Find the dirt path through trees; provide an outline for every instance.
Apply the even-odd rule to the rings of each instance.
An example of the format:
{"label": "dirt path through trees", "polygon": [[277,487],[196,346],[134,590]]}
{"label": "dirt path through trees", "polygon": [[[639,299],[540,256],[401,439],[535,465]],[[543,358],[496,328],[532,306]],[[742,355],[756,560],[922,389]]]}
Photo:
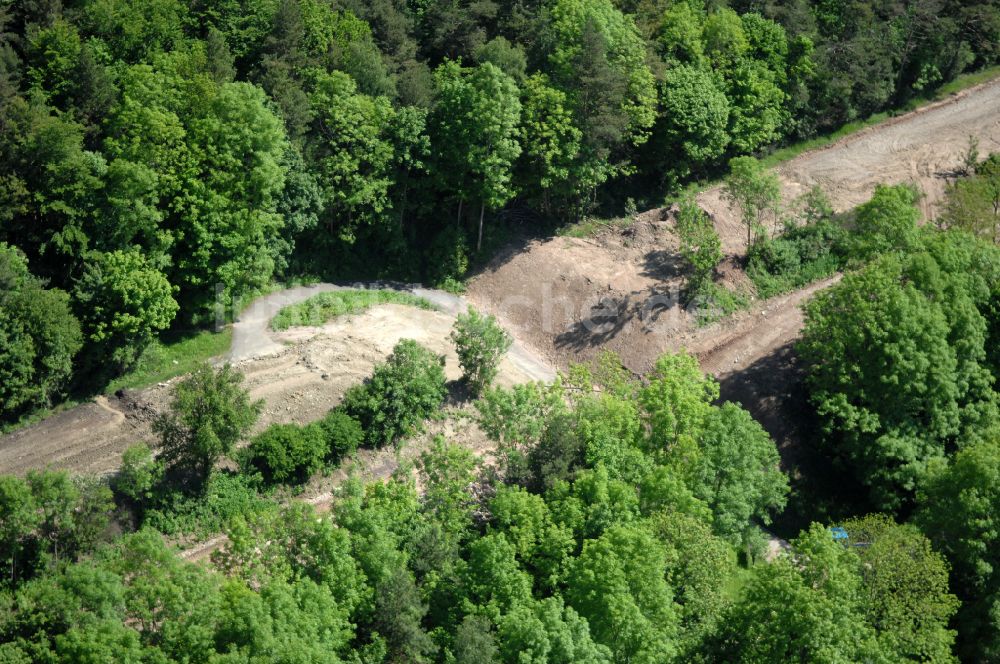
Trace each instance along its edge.
{"label": "dirt path through trees", "polygon": [[[968,149],[970,136],[978,137],[980,156],[984,158],[991,152],[1000,151],[1000,79],[996,79],[850,135],[828,146],[807,152],[785,163],[777,169],[781,180],[784,200],[789,202],[817,184],[826,192],[838,212],[848,210],[868,200],[876,185],[909,182],[917,185],[925,195],[922,204],[925,218],[930,218],[949,181],[954,179]],[[723,242],[724,252],[735,253],[743,252],[746,229],[722,197],[721,187],[714,187],[699,195],[698,201],[713,217]]]}
{"label": "dirt path through trees", "polygon": [[[246,310],[234,326],[233,343],[227,358],[243,373],[252,398],[265,400],[258,430],[278,421],[304,423],[318,419],[338,403],[347,388],[364,380],[400,339],[411,338],[446,357],[446,374],[452,381],[462,375],[449,335],[456,315],[468,306],[463,298],[444,292],[417,288],[413,292],[432,301],[440,310],[432,311],[394,304],[376,306],[362,314],[340,317],[320,327],[299,327],[276,333],[269,329],[269,320],[284,305],[305,300],[318,292],[343,288],[330,284],[320,284],[314,287],[299,287],[262,297]],[[123,449],[138,442],[154,440],[149,424],[169,403],[170,383],[104,397],[62,412],[16,432],[0,437],[0,473],[20,474],[49,466],[84,473],[107,474],[117,469]],[[516,341],[502,362],[498,382],[503,385],[555,378],[555,369]]]}
{"label": "dirt path through trees", "polygon": [[[723,378],[724,393],[743,397],[757,416],[769,421],[767,408],[786,387],[772,371],[753,372],[775,358],[786,357],[801,325],[800,304],[826,282],[755,307],[720,324],[699,329],[677,299],[682,277],[668,213],[662,209],[642,214],[632,227],[594,239],[553,238],[516,248],[496,260],[469,285],[468,302],[497,315],[519,340],[505,362],[508,380],[548,379],[572,361],[584,361],[606,347],[619,352],[631,370],[645,372],[660,353],[685,347],[698,355],[705,369]],[[268,401],[262,423],[316,418],[337,401],[344,385],[361,380],[403,334],[435,340],[444,353],[451,319],[466,306],[466,299],[438,291],[416,290],[442,307],[437,313],[379,307],[347,324],[335,322],[323,328],[299,328],[281,336],[269,333],[266,323],[280,306],[338,286],[324,284],[273,294],[246,310],[235,326],[231,358],[240,364],[253,394]],[[993,81],[848,137],[828,147],[803,154],[779,168],[787,199],[819,183],[841,211],[864,201],[878,182],[915,182],[926,192],[925,213],[930,211],[967,150],[969,134],[979,136],[981,154],[1000,149],[1000,81]],[[149,422],[166,403],[170,386],[158,386],[66,410],[17,432],[0,437],[0,472],[22,473],[49,465],[81,472],[106,473],[116,468],[122,449],[149,436]],[[742,251],[743,229],[715,188],[702,194],[699,201],[713,214],[725,246],[732,254]],[[759,379],[766,373],[771,390],[734,389]],[[726,280],[746,278],[736,270],[726,270]]]}

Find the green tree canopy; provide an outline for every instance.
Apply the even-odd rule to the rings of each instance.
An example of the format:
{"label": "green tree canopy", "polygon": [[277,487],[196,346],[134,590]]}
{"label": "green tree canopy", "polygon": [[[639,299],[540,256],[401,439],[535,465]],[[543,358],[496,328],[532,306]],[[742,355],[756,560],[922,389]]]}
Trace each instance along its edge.
{"label": "green tree canopy", "polygon": [[920,253],[905,261],[888,255],[858,272],[847,275],[840,284],[822,293],[806,306],[806,322],[799,350],[808,365],[810,393],[834,450],[847,461],[857,477],[869,487],[874,504],[886,509],[896,509],[910,501],[930,461],[941,459],[966,437],[981,435],[995,422],[996,407],[991,378],[984,365],[986,322],[976,307],[975,292],[960,285],[973,271],[971,264],[947,265],[958,256],[938,253],[949,245],[946,241],[935,251],[942,259]]}
{"label": "green tree canopy", "polygon": [[80,325],[71,312],[69,296],[61,290],[43,288],[41,282],[28,271],[28,263],[21,251],[4,243],[0,243],[0,419],[10,419],[33,407],[49,405],[66,385],[71,374],[73,359],[82,344]]}
{"label": "green tree canopy", "polygon": [[92,345],[92,351],[100,354],[94,361],[109,360],[122,370],[131,366],[160,331],[167,328],[178,311],[178,306],[172,295],[173,290],[163,273],[153,267],[145,256],[136,249],[125,251],[119,250],[94,256],[88,263],[74,290],[75,305],[84,329],[87,341]]}
{"label": "green tree canopy", "polygon": [[436,70],[435,77],[437,90],[430,125],[432,137],[437,148],[437,176],[445,185],[445,190],[456,195],[461,203],[467,196],[480,201],[477,250],[481,248],[485,210],[500,208],[516,194],[512,180],[512,166],[521,153],[519,129],[521,110],[518,88],[513,79],[491,63],[485,62],[474,68],[462,68],[459,63],[447,61]]}
{"label": "green tree canopy", "polygon": [[920,509],[916,520],[951,563],[954,589],[964,603],[958,617],[962,636],[960,640],[961,651],[967,658],[987,660],[1000,654],[1000,544],[1000,511],[996,508],[1000,501],[1000,445],[992,440],[972,445],[957,452],[949,464],[935,464],[925,481],[920,496]]}
{"label": "green tree canopy", "polygon": [[167,277],[179,288],[178,300],[194,314],[208,314],[218,287],[226,299],[267,283],[274,269],[283,220],[276,210],[284,186],[286,138],[281,120],[269,109],[264,91],[248,83],[224,83],[220,85],[200,70],[196,55],[158,56],[155,66],[137,65],[123,73],[123,100],[109,120],[105,151],[114,158],[143,166],[157,173],[154,202],[166,211],[158,233],[167,239],[173,260]]}
{"label": "green tree canopy", "polygon": [[232,452],[236,443],[244,437],[255,423],[263,402],[252,402],[247,391],[242,386],[243,376],[227,364],[217,370],[204,363],[188,377],[174,387],[169,410],[158,417],[152,428],[161,438],[161,454],[168,465],[178,470],[192,473],[201,484],[208,478],[218,460]]}

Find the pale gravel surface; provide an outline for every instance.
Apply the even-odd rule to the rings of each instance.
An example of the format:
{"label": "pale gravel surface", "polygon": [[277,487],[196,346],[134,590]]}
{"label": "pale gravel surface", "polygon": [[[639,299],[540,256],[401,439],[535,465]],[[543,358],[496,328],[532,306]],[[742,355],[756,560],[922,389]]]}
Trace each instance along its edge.
{"label": "pale gravel surface", "polygon": [[[446,358],[446,376],[453,381],[462,375],[449,334],[457,313],[466,311],[466,299],[442,291],[402,287],[433,302],[439,310],[428,310],[396,304],[380,304],[358,315],[341,316],[320,327],[297,327],[276,333],[269,328],[270,318],[283,306],[306,300],[317,293],[345,288],[331,283],[307,287],[296,287],[257,299],[234,323],[232,347],[225,359],[245,375],[245,385],[252,398],[265,401],[257,430],[273,423],[304,423],[318,419],[338,404],[345,390],[369,376],[375,364],[385,359],[399,340],[410,337]],[[140,441],[152,442],[151,421],[167,405],[172,381],[119,396],[103,397],[57,414],[31,426],[0,437],[0,473],[23,474],[30,470],[48,467],[69,469],[80,473],[109,474],[118,468],[122,451]],[[536,380],[551,381],[557,376],[553,368],[516,341],[500,365],[498,384],[507,386]]]}
{"label": "pale gravel surface", "polygon": [[[1000,151],[1000,79],[995,79],[845,137],[829,146],[804,153],[780,166],[778,170],[784,199],[788,202],[818,184],[826,193],[837,211],[848,210],[868,200],[877,184],[914,183],[926,195],[921,203],[925,218],[932,217],[949,181],[962,164],[971,136],[979,138],[979,153],[983,159],[991,152]],[[714,218],[726,252],[742,253],[746,230],[722,198],[720,186],[699,194],[698,201]]]}

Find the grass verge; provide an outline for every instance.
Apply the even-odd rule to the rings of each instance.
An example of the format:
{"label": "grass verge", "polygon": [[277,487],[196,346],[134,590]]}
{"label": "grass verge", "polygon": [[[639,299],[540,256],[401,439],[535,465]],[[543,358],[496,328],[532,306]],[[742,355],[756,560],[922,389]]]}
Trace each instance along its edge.
{"label": "grass verge", "polygon": [[105,391],[110,393],[122,388],[139,389],[194,370],[202,362],[225,353],[231,345],[232,331],[228,327],[217,333],[206,330],[184,334],[167,334],[162,340],[153,342],[143,353],[132,370],[108,384]]}
{"label": "grass verge", "polygon": [[359,313],[379,304],[402,304],[432,311],[436,307],[427,299],[405,292],[390,290],[343,290],[320,293],[303,302],[282,308],[272,320],[270,325],[273,330],[279,331],[294,326],[319,326],[338,316]]}
{"label": "grass verge", "polygon": [[913,111],[925,105],[942,100],[952,95],[1000,76],[1000,65],[986,69],[961,75],[925,96],[916,97],[900,108],[875,114],[865,119],[848,123],[828,134],[780,148],[762,158],[761,161],[766,167],[773,168],[807,151],[825,147],[845,137],[899,115]]}
{"label": "grass verge", "polygon": [[620,217],[607,219],[588,217],[580,221],[564,225],[556,230],[556,235],[583,239],[593,237],[606,228],[612,228],[623,229],[633,224],[634,217]]}

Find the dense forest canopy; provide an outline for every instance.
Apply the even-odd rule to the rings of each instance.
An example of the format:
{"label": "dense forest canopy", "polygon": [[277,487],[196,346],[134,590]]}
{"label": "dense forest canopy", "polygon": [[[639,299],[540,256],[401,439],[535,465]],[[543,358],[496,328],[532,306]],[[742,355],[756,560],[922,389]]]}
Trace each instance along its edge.
{"label": "dense forest canopy", "polygon": [[906,101],[968,69],[994,63],[1000,38],[1000,12],[994,3],[944,0],[845,2],[810,1],[752,2],[565,0],[526,1],[272,0],[212,2],[97,0],[7,2],[0,7],[0,240],[19,249],[44,287],[69,293],[91,364],[119,371],[164,327],[210,318],[215,304],[265,286],[275,277],[304,272],[326,276],[384,276],[447,283],[462,276],[470,249],[497,242],[502,219],[530,220],[534,225],[574,218],[621,197],[621,191],[669,191],[692,177],[713,173],[731,157],[811,136]]}
{"label": "dense forest canopy", "polygon": [[[870,202],[842,215],[815,189],[794,213],[781,209],[779,181],[752,157],[923,96],[963,71],[995,64],[1000,54],[1000,8],[993,0],[250,0],[0,0],[0,423],[7,424],[61,399],[70,388],[102,389],[166,331],[205,325],[243,298],[290,277],[387,277],[453,288],[518,225],[536,233],[616,206],[660,203],[696,179],[729,173],[722,191],[746,223],[746,273],[762,298],[844,271],[844,278],[807,304],[799,354],[813,435],[807,444],[851,496],[818,501],[781,468],[776,443],[746,409],[719,401],[720,386],[686,353],[664,355],[640,378],[609,354],[546,385],[490,386],[511,339],[494,318],[471,311],[458,317],[452,336],[463,373],[464,412],[497,448],[492,464],[442,437],[386,482],[344,482],[324,515],[293,500],[304,484],[356,455],[406,442],[459,388],[446,383],[442,358],[413,340],[404,340],[326,416],[307,425],[276,424],[252,434],[261,411],[236,369],[203,365],[176,384],[147,441],[126,450],[117,474],[102,481],[47,469],[0,479],[0,662],[437,662],[456,664],[731,662],[988,662],[1000,659],[1000,344],[1000,157],[981,159],[971,143],[965,176],[950,185],[935,228],[921,226],[917,192],[905,185],[877,188]],[[675,219],[688,299],[722,296],[713,279],[723,251],[711,220],[686,196]],[[185,561],[171,544],[226,533],[209,566]],[[787,551],[773,559],[767,528],[797,514]],[[348,294],[327,301],[329,311],[350,309]]]}

